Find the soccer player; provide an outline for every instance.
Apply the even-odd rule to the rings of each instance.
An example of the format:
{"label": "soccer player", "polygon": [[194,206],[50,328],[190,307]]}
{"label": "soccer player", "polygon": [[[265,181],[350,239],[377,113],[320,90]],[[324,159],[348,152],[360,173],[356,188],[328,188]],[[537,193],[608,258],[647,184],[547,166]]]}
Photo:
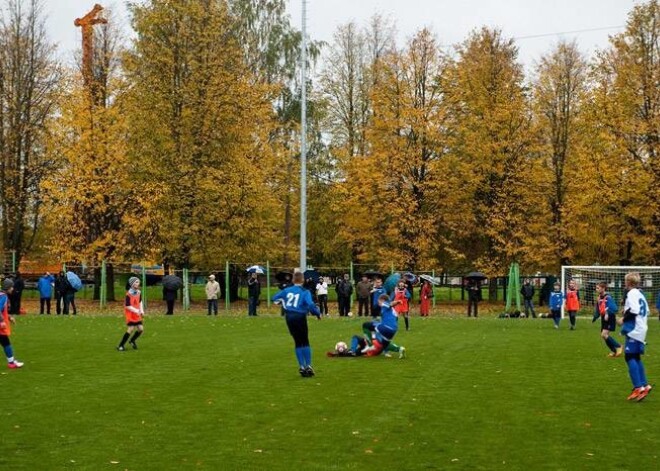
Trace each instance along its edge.
{"label": "soccer player", "polygon": [[655,306],[658,313],[659,319],[660,321],[660,289],[656,294],[656,304]]}
{"label": "soccer player", "polygon": [[611,351],[608,357],[617,357],[621,356],[623,350],[621,346],[610,334],[616,330],[616,313],[618,307],[612,296],[607,293],[607,282],[600,282],[596,285],[599,297],[595,307],[595,311],[593,319],[594,323],[599,317],[601,320],[601,337],[607,346]]}
{"label": "soccer player", "polygon": [[550,294],[549,301],[549,305],[554,324],[554,328],[558,330],[561,318],[561,308],[563,304],[564,300],[564,295],[561,291],[561,286],[558,282],[554,284],[554,291]]}
{"label": "soccer player", "polygon": [[647,319],[649,312],[649,305],[643,294],[638,288],[640,281],[639,273],[632,272],[625,275],[625,285],[628,290],[624,307],[624,316],[618,320],[618,324],[622,326],[620,334],[625,335],[625,358],[633,387],[633,391],[626,399],[640,401],[649,394],[652,388],[648,383],[641,357],[645,352],[645,341],[648,328]]}
{"label": "soccer player", "polygon": [[580,308],[580,303],[578,289],[576,282],[574,280],[570,280],[568,285],[568,289],[565,295],[566,303],[566,310],[568,311],[570,323],[570,330],[575,330],[576,326],[576,314]]}
{"label": "soccer player", "polygon": [[122,338],[117,350],[120,351],[125,351],[125,344],[133,332],[129,342],[134,349],[138,348],[136,341],[144,331],[142,318],[143,320],[144,311],[143,304],[141,299],[140,282],[139,278],[135,277],[130,277],[128,283],[130,287],[126,294],[125,301],[124,312],[126,320],[127,329]]}
{"label": "soccer player", "polygon": [[400,280],[397,287],[395,288],[390,297],[390,301],[400,301],[395,307],[398,316],[403,315],[405,322],[406,331],[410,330],[409,329],[409,302],[411,298],[410,292],[407,288],[404,280]]}
{"label": "soccer player", "polygon": [[293,275],[293,281],[294,285],[281,290],[272,297],[273,303],[281,303],[288,329],[294,340],[295,346],[295,353],[299,366],[299,374],[303,377],[311,377],[315,375],[314,369],[311,364],[312,354],[308,334],[307,314],[310,312],[320,320],[321,316],[318,307],[314,304],[310,292],[303,287],[304,279],[303,273],[298,272]]}
{"label": "soccer player", "polygon": [[8,296],[12,294],[14,284],[12,279],[5,279],[2,283],[2,289],[0,292],[0,344],[3,348],[7,359],[9,369],[14,369],[21,368],[24,364],[13,357],[13,349],[10,340],[11,329],[10,324],[15,322],[14,317],[9,315],[8,306]]}
{"label": "soccer player", "polygon": [[376,356],[385,351],[390,344],[398,329],[398,316],[394,308],[400,302],[395,300],[390,302],[387,294],[381,294],[378,299],[378,303],[380,308],[381,318],[381,322],[375,324],[375,337],[372,342],[371,346],[366,348],[363,352],[368,356]]}

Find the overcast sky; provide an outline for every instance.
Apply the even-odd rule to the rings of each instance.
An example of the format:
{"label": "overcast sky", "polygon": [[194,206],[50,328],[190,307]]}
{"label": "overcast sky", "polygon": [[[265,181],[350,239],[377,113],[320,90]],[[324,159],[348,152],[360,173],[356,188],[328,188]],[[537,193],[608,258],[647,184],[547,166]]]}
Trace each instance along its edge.
{"label": "overcast sky", "polygon": [[[638,1],[631,0],[380,0],[308,0],[308,33],[310,37],[330,42],[337,26],[352,20],[364,24],[376,11],[396,20],[400,40],[405,40],[421,27],[428,26],[434,31],[442,45],[448,46],[463,40],[471,30],[483,25],[500,27],[507,36],[519,38],[520,59],[528,68],[559,39],[576,39],[581,49],[588,54],[607,46],[608,35],[618,32],[625,23],[627,14]],[[80,30],[73,25],[73,20],[90,10],[96,0],[44,0],[45,8],[49,18],[47,24],[52,40],[58,43],[61,56],[70,61],[74,50],[80,47]],[[98,1],[105,6],[112,6],[118,21],[122,22],[125,29],[129,29],[129,17],[123,0]],[[293,23],[300,28],[302,0],[288,0],[290,14]],[[573,34],[572,31],[600,29]],[[529,37],[548,34],[541,37]]]}

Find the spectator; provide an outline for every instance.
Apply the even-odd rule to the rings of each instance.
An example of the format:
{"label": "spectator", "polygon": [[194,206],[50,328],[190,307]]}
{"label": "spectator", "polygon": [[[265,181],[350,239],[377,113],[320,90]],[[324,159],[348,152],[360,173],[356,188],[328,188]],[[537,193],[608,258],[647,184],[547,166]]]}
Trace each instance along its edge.
{"label": "spectator", "polygon": [[53,276],[47,271],[43,276],[39,278],[37,287],[39,292],[40,298],[40,315],[43,315],[45,309],[47,315],[51,315],[51,300],[54,282],[55,280]]}
{"label": "spectator", "polygon": [[344,274],[343,277],[339,279],[335,288],[337,293],[339,314],[341,316],[348,316],[350,309],[350,298],[353,292],[353,288],[350,282],[349,274]]}
{"label": "spectator", "polygon": [[208,278],[208,281],[205,288],[206,296],[207,296],[208,314],[209,316],[213,314],[217,316],[218,312],[218,296],[220,291],[220,287],[219,283],[215,279],[215,275],[211,274]]}
{"label": "spectator", "polygon": [[358,282],[356,288],[358,300],[358,315],[362,318],[364,310],[364,316],[366,317],[370,316],[370,298],[372,286],[372,283],[369,281],[367,276],[363,275],[360,282]]}
{"label": "spectator", "polygon": [[532,317],[536,318],[536,315],[533,304],[533,297],[535,292],[535,288],[531,283],[531,279],[525,279],[523,286],[520,291],[523,297],[524,303],[524,308],[526,317],[529,317],[530,310]]}
{"label": "spectator", "polygon": [[164,285],[163,288],[163,297],[166,302],[167,310],[166,315],[173,315],[174,305],[177,298],[177,289],[173,289],[169,287]]}
{"label": "spectator", "polygon": [[25,287],[25,284],[19,272],[16,272],[13,278],[13,291],[9,297],[10,303],[10,315],[21,315],[21,301],[22,293]]}
{"label": "spectator", "polygon": [[248,316],[257,316],[257,307],[259,303],[260,291],[260,284],[257,272],[252,272],[248,281]]}
{"label": "spectator", "polygon": [[[428,280],[423,280],[422,285],[420,289],[420,316],[425,317],[429,316],[430,311],[431,301],[433,297],[433,290],[431,284]],[[475,310],[476,313],[476,307]]]}
{"label": "spectator", "polygon": [[54,288],[56,304],[56,314],[59,315],[63,312],[65,296],[67,281],[64,272],[61,270],[55,279]]}
{"label": "spectator", "polygon": [[329,316],[328,310],[328,306],[327,302],[328,298],[328,286],[327,282],[325,278],[321,277],[318,282],[316,286],[316,292],[317,294],[319,307],[321,315]]}
{"label": "spectator", "polygon": [[75,297],[76,291],[68,280],[65,274],[65,284],[64,303],[63,314],[67,316],[72,308],[72,315],[77,315],[77,311],[75,303]]}
{"label": "spectator", "polygon": [[304,284],[304,288],[308,290],[310,293],[312,297],[313,302],[318,305],[318,301],[316,293],[316,287],[317,283],[315,282],[313,278],[307,278]]}
{"label": "spectator", "polygon": [[468,290],[468,317],[471,317],[472,311],[474,308],[474,318],[478,317],[478,304],[481,300],[481,285],[479,281],[475,279],[470,279],[468,282],[467,292]]}

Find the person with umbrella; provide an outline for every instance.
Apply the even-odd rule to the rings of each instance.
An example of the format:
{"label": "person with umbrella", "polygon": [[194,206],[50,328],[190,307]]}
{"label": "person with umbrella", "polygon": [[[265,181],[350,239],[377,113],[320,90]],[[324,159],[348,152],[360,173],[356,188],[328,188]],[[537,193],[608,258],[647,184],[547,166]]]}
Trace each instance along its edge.
{"label": "person with umbrella", "polygon": [[284,312],[288,329],[294,341],[295,347],[295,353],[299,367],[299,374],[303,377],[311,377],[315,375],[314,369],[311,364],[312,356],[311,348],[309,342],[307,319],[307,314],[312,312],[320,321],[321,317],[318,307],[313,303],[310,292],[303,287],[304,279],[304,273],[298,272],[293,275],[293,286],[288,287],[277,293],[272,297],[272,301],[281,305]]}
{"label": "person with umbrella", "polygon": [[183,286],[183,282],[179,276],[173,275],[167,275],[162,278],[163,292],[163,297],[166,302],[167,306],[167,310],[166,315],[173,315],[173,311],[175,302],[177,297],[177,291]]}
{"label": "person with umbrella", "polygon": [[430,312],[431,300],[433,297],[433,289],[429,280],[423,277],[423,276],[419,278],[423,281],[420,290],[420,317],[428,317]]}
{"label": "person with umbrella", "polygon": [[481,282],[486,279],[486,276],[480,272],[471,272],[465,277],[467,281],[468,301],[468,310],[467,314],[470,318],[472,314],[472,310],[474,310],[474,317],[478,318],[478,304],[481,300]]}
{"label": "person with umbrella", "polygon": [[82,287],[82,283],[79,276],[75,272],[71,271],[67,271],[65,275],[66,279],[64,301],[63,314],[68,315],[71,309],[73,315],[77,315],[77,310],[75,302],[75,295],[78,290]]}
{"label": "person with umbrella", "polygon": [[264,274],[263,270],[257,266],[253,266],[248,269],[249,274],[248,285],[248,316],[257,316],[257,307],[259,303],[260,292],[261,288],[259,279],[258,278],[258,274]]}

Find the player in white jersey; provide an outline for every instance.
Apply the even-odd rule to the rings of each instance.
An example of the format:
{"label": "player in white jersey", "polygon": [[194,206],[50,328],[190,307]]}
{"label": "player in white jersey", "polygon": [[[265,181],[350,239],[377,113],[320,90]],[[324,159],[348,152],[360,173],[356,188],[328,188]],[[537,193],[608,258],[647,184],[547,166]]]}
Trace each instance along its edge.
{"label": "player in white jersey", "polygon": [[642,401],[650,393],[652,386],[648,383],[641,357],[645,353],[646,335],[648,329],[647,322],[650,312],[648,303],[644,295],[638,288],[640,281],[640,273],[628,273],[625,277],[625,284],[628,291],[624,307],[624,316],[617,321],[622,327],[620,333],[626,337],[624,352],[629,373],[633,386],[633,392],[628,396],[628,400]]}

